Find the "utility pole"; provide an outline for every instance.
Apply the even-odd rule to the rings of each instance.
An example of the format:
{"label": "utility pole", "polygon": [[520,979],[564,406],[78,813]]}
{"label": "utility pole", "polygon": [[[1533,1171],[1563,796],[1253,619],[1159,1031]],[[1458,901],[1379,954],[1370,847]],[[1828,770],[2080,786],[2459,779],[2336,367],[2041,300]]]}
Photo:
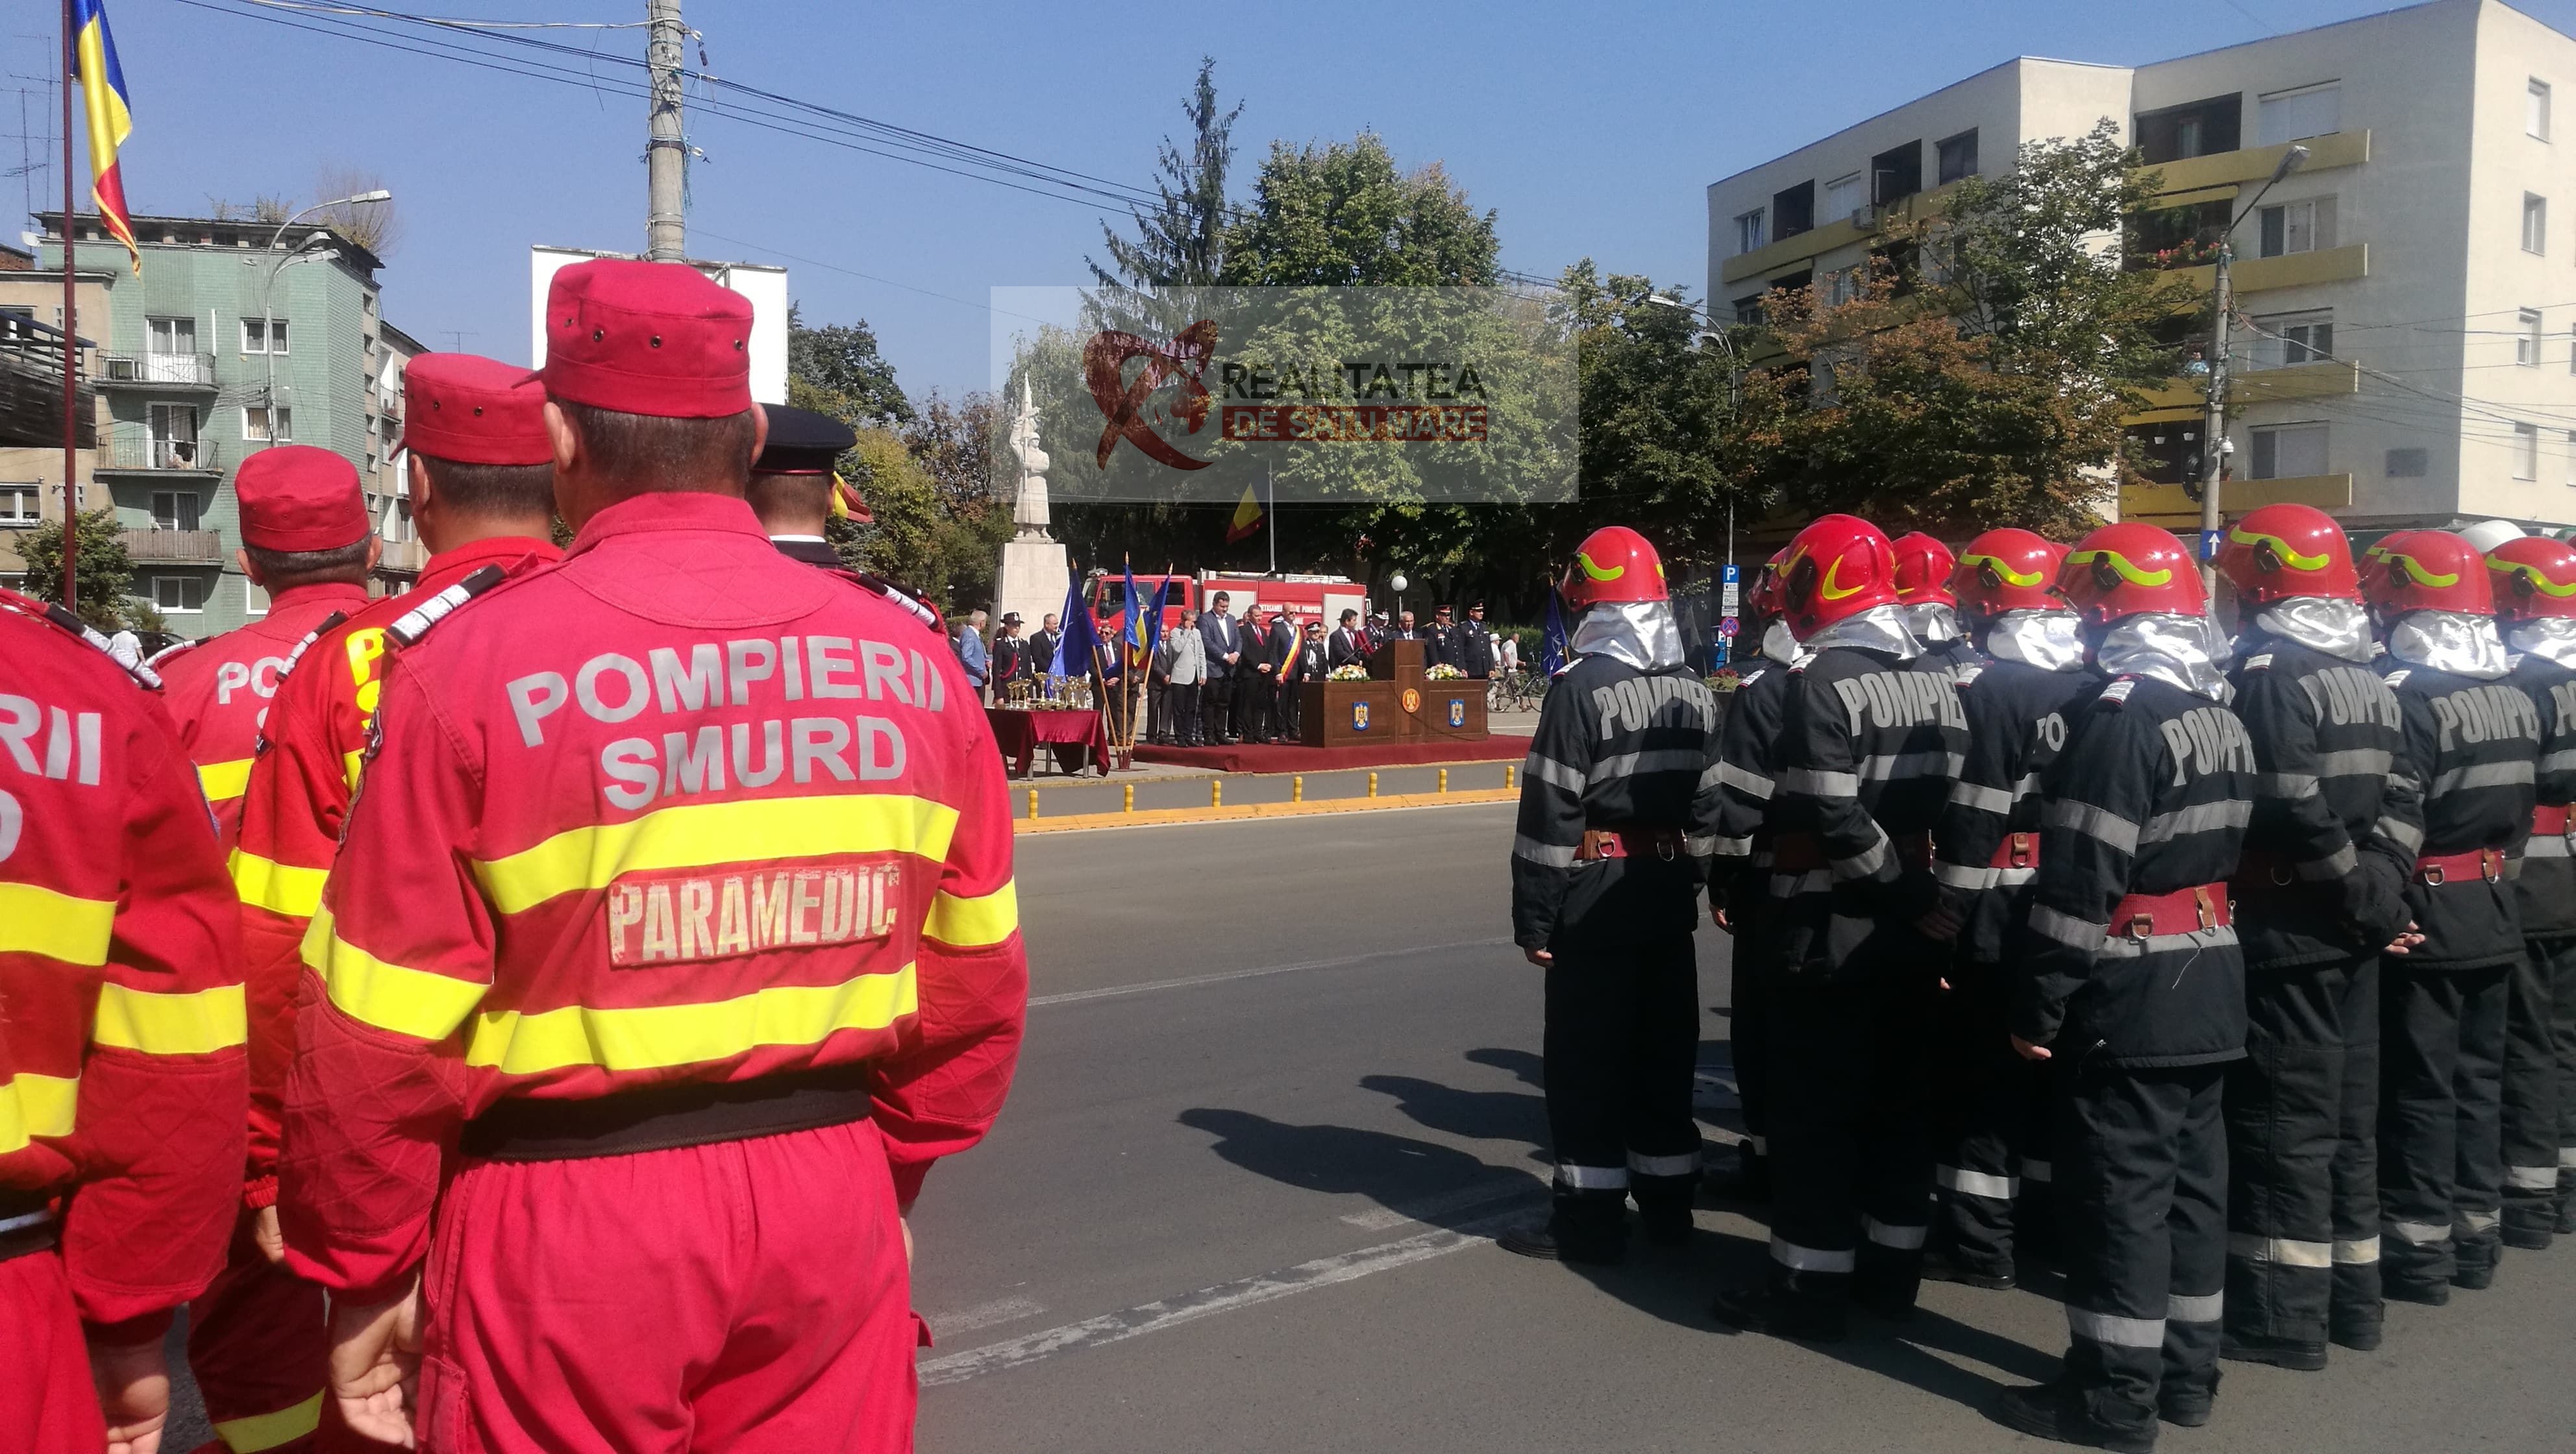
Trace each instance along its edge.
{"label": "utility pole", "polygon": [[63,484],[65,508],[62,541],[62,587],[64,608],[77,613],[76,568],[79,505],[77,480],[77,372],[72,87],[77,69],[71,0],[63,0],[61,11],[63,82],[62,104],[63,200],[61,235],[63,274],[62,330],[63,350]]}
{"label": "utility pole", "polygon": [[2209,364],[2203,446],[2200,509],[2200,563],[2205,591],[2215,592],[2219,533],[2222,528],[2222,487],[2227,454],[2226,409],[2230,364],[2232,235],[2239,225],[2258,211],[2263,197],[2276,185],[2304,164],[2311,152],[2302,144],[2287,147],[2267,181],[2244,210],[2234,212],[2226,230],[2219,236],[2213,283],[2214,319],[2212,353]]}
{"label": "utility pole", "polygon": [[681,262],[685,257],[684,197],[686,144],[683,138],[681,69],[685,37],[680,0],[647,0],[650,85],[648,159],[647,260]]}

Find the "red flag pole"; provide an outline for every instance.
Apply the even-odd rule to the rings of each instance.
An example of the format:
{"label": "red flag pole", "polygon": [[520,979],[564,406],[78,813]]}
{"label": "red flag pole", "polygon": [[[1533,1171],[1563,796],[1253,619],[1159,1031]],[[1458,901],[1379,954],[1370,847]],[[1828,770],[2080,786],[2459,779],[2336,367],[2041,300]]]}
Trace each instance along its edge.
{"label": "red flag pole", "polygon": [[62,539],[62,591],[65,608],[77,612],[76,574],[78,505],[76,478],[77,422],[77,362],[73,203],[74,199],[72,90],[76,71],[72,0],[62,0],[61,13],[64,70],[62,113],[63,141],[63,180],[62,245],[63,287],[62,320],[64,381],[63,446],[64,529]]}

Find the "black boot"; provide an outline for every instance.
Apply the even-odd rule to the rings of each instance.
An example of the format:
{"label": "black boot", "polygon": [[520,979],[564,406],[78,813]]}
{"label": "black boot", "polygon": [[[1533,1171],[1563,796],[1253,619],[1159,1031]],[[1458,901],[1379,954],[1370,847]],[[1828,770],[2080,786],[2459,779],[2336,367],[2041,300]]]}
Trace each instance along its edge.
{"label": "black boot", "polygon": [[1739,1330],[1813,1342],[1841,1342],[1848,1336],[1847,1313],[1840,1302],[1797,1296],[1770,1284],[1719,1290],[1708,1309],[1715,1319]]}
{"label": "black boot", "polygon": [[2158,1416],[2162,1421],[2181,1427],[2203,1427],[2213,1416],[2215,1391],[2222,1374],[2213,1368],[2206,1388],[2176,1388],[2169,1383],[2159,1391]]}
{"label": "black boot", "polygon": [[1546,1220],[1505,1231],[1495,1239],[1503,1249],[1525,1257],[1589,1265],[1614,1265],[1625,1259],[1627,1235],[1625,1197],[1576,1197],[1559,1193]]}
{"label": "black boot", "polygon": [[2268,1364],[2291,1371],[2322,1371],[2328,1364],[2327,1344],[2228,1331],[2222,1334],[2220,1357],[2233,1361]]}
{"label": "black boot", "polygon": [[1651,1246],[1670,1249],[1688,1246],[1696,1229],[1689,1201],[1670,1201],[1659,1199],[1650,1203],[1640,1202],[1639,1218],[1647,1243]]}
{"label": "black boot", "polygon": [[2110,1424],[2095,1418],[2078,1389],[2070,1384],[2054,1382],[2005,1391],[1990,1408],[1990,1416],[2000,1423],[2019,1432],[2067,1444],[2116,1451],[2122,1454],[2152,1454],[2157,1437],[2153,1422],[2140,1429]]}
{"label": "black boot", "polygon": [[2367,1352],[2376,1351],[2383,1343],[2383,1323],[2377,1319],[2329,1319],[2329,1339],[2331,1343],[2354,1351]]}
{"label": "black boot", "polygon": [[2016,1274],[2010,1266],[1997,1271],[1988,1271],[1959,1264],[1948,1252],[1933,1250],[1925,1252],[1919,1273],[1923,1280],[1949,1282],[1990,1290],[2013,1290],[2017,1285]]}

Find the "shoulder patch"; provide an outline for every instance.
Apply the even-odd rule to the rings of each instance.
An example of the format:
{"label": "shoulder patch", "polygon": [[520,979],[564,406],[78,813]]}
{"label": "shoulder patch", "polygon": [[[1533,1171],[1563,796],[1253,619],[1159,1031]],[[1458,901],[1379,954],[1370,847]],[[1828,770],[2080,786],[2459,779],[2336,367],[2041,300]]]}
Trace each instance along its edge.
{"label": "shoulder patch", "polygon": [[145,658],[144,665],[157,671],[161,664],[183,654],[195,649],[198,643],[189,641],[178,641]]}
{"label": "shoulder patch", "polygon": [[157,673],[148,665],[140,663],[129,665],[115,657],[109,638],[78,618],[75,614],[58,603],[51,603],[46,606],[44,618],[48,623],[76,637],[106,657],[139,684],[150,690],[160,690],[163,684]]}
{"label": "shoulder patch", "polygon": [[2267,651],[2245,659],[2241,666],[2246,670],[2262,670],[2270,668],[2273,661],[2273,654]]}
{"label": "shoulder patch", "polygon": [[1757,666],[1741,671],[1738,676],[1740,684],[1748,686],[1760,680],[1768,674],[1768,666]]}
{"label": "shoulder patch", "polygon": [[401,616],[387,630],[387,634],[403,647],[414,645],[433,627],[467,602],[501,584],[508,576],[498,564],[486,564]]}
{"label": "shoulder patch", "polygon": [[870,573],[853,571],[832,572],[905,611],[932,631],[945,637],[945,625],[940,613],[925,600],[916,594]]}
{"label": "shoulder patch", "polygon": [[2410,674],[2410,669],[2401,668],[2387,673],[2382,677],[2383,684],[2392,690],[2403,684]]}
{"label": "shoulder patch", "polygon": [[1955,668],[1953,674],[1956,685],[1964,687],[1972,684],[1980,677],[1985,669],[1985,664],[1978,662],[1969,662]]}
{"label": "shoulder patch", "polygon": [[2125,702],[2135,688],[2137,679],[2130,677],[2122,677],[2115,680],[2105,687],[2096,700],[2116,705]]}

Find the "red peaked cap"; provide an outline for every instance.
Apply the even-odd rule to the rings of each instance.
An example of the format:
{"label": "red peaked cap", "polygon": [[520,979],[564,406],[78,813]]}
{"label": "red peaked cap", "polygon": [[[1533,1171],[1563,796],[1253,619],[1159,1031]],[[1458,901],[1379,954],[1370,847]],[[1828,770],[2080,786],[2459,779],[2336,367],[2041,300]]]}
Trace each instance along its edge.
{"label": "red peaked cap", "polygon": [[356,471],[346,458],[328,449],[304,445],[278,445],[252,452],[237,469],[235,485],[240,533],[246,546],[275,551],[296,552],[339,549],[363,539],[372,531]]}
{"label": "red peaked cap", "polygon": [[550,283],[546,307],[546,361],[539,373],[548,397],[612,411],[673,418],[725,418],[751,409],[748,344],[754,321],[749,300],[712,282],[686,264],[597,259],[558,270]]}
{"label": "red peaked cap", "polygon": [[552,448],[543,417],[544,390],[526,370],[468,353],[428,353],[413,358],[403,371],[405,422],[400,447],[459,464],[514,466],[551,464]]}

